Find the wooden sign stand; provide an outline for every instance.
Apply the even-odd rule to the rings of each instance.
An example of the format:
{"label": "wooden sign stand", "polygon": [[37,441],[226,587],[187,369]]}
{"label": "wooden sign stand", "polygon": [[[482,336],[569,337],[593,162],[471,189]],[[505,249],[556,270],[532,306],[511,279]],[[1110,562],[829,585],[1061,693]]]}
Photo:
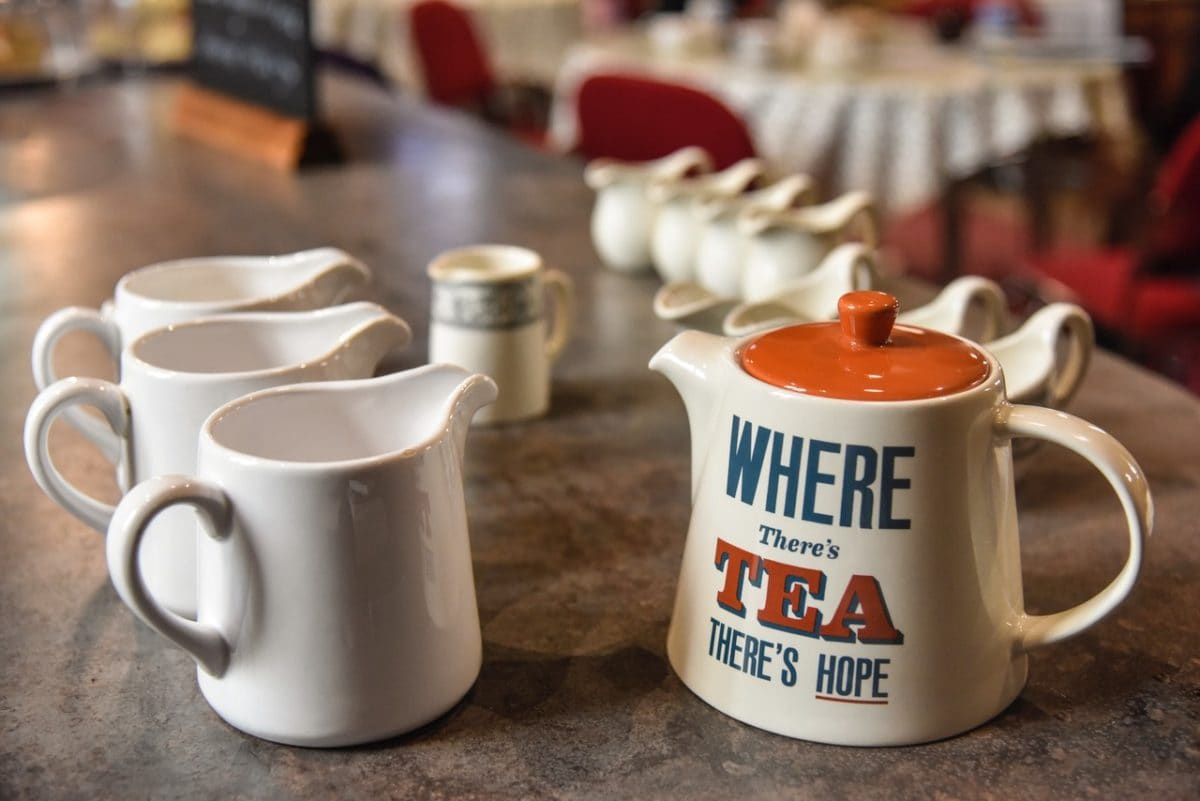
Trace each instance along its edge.
{"label": "wooden sign stand", "polygon": [[303,120],[282,115],[269,110],[189,83],[180,88],[169,124],[175,133],[234,154],[260,161],[282,170],[295,170],[305,156],[307,144],[313,139],[311,125]]}

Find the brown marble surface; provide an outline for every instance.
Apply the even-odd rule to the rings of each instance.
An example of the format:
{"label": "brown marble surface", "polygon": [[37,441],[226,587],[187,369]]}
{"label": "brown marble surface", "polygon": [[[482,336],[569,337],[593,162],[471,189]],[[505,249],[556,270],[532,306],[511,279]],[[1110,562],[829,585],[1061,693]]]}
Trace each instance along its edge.
{"label": "brown marble surface", "polygon": [[[683,687],[665,660],[664,643],[688,513],[687,429],[682,406],[670,385],[644,364],[674,330],[649,312],[655,281],[603,271],[587,240],[588,194],[576,163],[533,153],[457,117],[425,111],[366,86],[335,79],[326,83],[331,119],[352,156],[346,164],[286,176],[172,139],[161,128],[176,84],[170,79],[144,78],[0,96],[0,373],[5,389],[0,415],[0,798],[748,798],[1200,798],[1200,404],[1179,389],[1102,353],[1071,409],[1122,439],[1147,471],[1156,497],[1157,522],[1138,587],[1117,613],[1075,639],[1033,654],[1029,683],[1019,699],[994,721],[958,738],[913,748],[849,749],[794,741],[749,728],[711,709]],[[467,490],[484,644],[484,669],[468,698],[442,720],[410,736],[363,748],[323,751],[281,747],[240,734],[220,721],[198,694],[190,660],[128,614],[107,581],[101,539],[41,494],[23,463],[20,432],[34,391],[27,358],[33,333],[46,314],[67,304],[99,305],[120,275],[137,266],[184,255],[281,252],[330,243],[357,254],[378,272],[377,298],[411,321],[417,340],[391,367],[421,363],[428,321],[425,263],[443,248],[487,240],[530,245],[575,277],[580,301],[577,333],[556,370],[553,413],[543,421],[474,432],[468,449]],[[1081,601],[1115,576],[1127,546],[1117,505],[1101,478],[1079,458],[1048,446],[1037,453],[1018,486],[1027,606],[1045,612]],[[69,478],[112,499],[115,493],[102,459],[69,431],[55,430],[55,451]],[[60,361],[61,372],[97,373],[100,356],[87,342],[70,340]]]}

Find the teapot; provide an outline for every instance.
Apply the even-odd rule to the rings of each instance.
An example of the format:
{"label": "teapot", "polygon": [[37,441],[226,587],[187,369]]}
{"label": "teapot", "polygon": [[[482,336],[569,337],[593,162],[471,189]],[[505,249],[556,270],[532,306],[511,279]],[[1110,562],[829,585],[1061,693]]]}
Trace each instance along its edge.
{"label": "teapot", "polygon": [[[63,335],[80,329],[98,337],[119,369],[122,348],[150,330],[200,317],[229,312],[310,310],[345,302],[370,281],[371,274],[363,264],[338,248],[324,247],[279,256],[257,257],[234,256],[190,258],[161,262],[134,270],[118,280],[112,300],[104,302],[99,310],[83,307],[67,307],[49,316],[38,329],[32,347],[32,363],[35,382],[39,392],[59,380],[53,368],[54,347]],[[110,460],[115,462],[120,452],[120,442],[103,422],[71,408],[65,417]]]}
{"label": "teapot", "polygon": [[714,285],[709,289],[737,290],[724,293],[738,295],[746,301],[755,301],[771,296],[796,278],[813,270],[835,246],[857,228],[863,242],[873,249],[878,239],[874,217],[874,202],[867,192],[853,191],[823,204],[775,210],[762,207],[746,208],[739,220],[740,229],[750,240],[739,275],[731,276],[718,287]]}
{"label": "teapot", "polygon": [[772,211],[781,211],[802,206],[813,201],[815,192],[812,179],[806,175],[791,175],[763,188],[739,196],[710,198],[698,200],[693,211],[702,223],[695,261],[695,281],[715,294],[732,296],[739,294],[739,280],[749,241],[739,228],[738,219],[747,209],[766,209]]}
{"label": "teapot", "polygon": [[[711,706],[748,724],[787,736],[842,745],[901,745],[944,738],[978,726],[1003,711],[1020,693],[1028,676],[1028,653],[1092,627],[1124,600],[1135,582],[1154,514],[1143,470],[1114,438],[1080,419],[1043,407],[1015,405],[1006,399],[1004,372],[994,355],[962,338],[896,323],[897,302],[885,293],[865,290],[841,297],[838,321],[795,325],[739,340],[689,330],[674,337],[649,363],[671,381],[683,399],[690,429],[692,514],[667,641],[668,660],[685,685]],[[1090,599],[1064,611],[1037,616],[1024,611],[1011,444],[1019,436],[1047,440],[1080,454],[1101,471],[1122,505],[1130,549],[1115,579]]]}
{"label": "teapot", "polygon": [[598,193],[591,219],[591,235],[595,249],[606,266],[619,272],[636,273],[649,269],[652,261],[650,246],[657,206],[646,192],[651,184],[670,184],[691,173],[702,174],[712,172],[712,161],[706,151],[698,147],[686,147],[660,159],[644,163],[623,162],[611,159],[595,159],[587,165],[584,175],[586,184]]}
{"label": "teapot", "polygon": [[650,197],[660,205],[654,225],[651,248],[655,268],[664,282],[690,281],[694,275],[698,241],[702,228],[702,221],[695,212],[695,204],[714,200],[733,198],[746,192],[754,182],[762,178],[765,170],[764,162],[748,157],[719,172],[669,182],[659,181],[650,186]]}

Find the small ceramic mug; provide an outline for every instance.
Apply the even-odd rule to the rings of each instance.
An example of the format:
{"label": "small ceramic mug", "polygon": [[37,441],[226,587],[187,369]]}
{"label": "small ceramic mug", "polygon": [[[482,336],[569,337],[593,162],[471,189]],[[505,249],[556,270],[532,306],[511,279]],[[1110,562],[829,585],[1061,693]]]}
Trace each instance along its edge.
{"label": "small ceramic mug", "polygon": [[[540,255],[529,249],[505,245],[479,245],[444,252],[431,262],[427,272],[433,283],[430,338],[430,361],[455,364],[492,377],[499,387],[498,400],[475,417],[477,423],[511,422],[541,416],[548,409],[550,398],[550,369],[568,340],[572,320],[573,286],[565,274],[545,267]],[[553,302],[553,327],[547,335],[544,298],[548,290]]]}
{"label": "small ceramic mug", "polygon": [[[101,533],[107,529],[115,508],[83,493],[61,475],[51,458],[48,439],[51,426],[59,416],[82,404],[100,409],[122,450],[117,469],[120,490],[157,475],[192,471],[195,467],[197,436],[206,417],[222,404],[255,390],[301,382],[370,377],[386,353],[409,342],[409,326],[376,304],[363,302],[306,312],[271,312],[230,314],[153,330],[130,344],[122,353],[120,385],[96,378],[63,378],[41,392],[31,406],[26,421],[24,440],[27,463],[39,486],[62,507]],[[142,570],[154,596],[173,611],[192,617],[196,611],[195,519],[187,510],[174,508],[152,524],[142,556]]]}
{"label": "small ceramic mug", "polygon": [[[462,461],[470,418],[496,395],[493,381],[450,365],[433,365],[371,379],[286,386],[245,396],[213,412],[199,434],[197,466],[184,475],[159,476],[136,486],[119,504],[108,532],[107,558],[111,579],[122,599],[141,619],[194,657],[200,690],[213,709],[230,724],[255,736],[292,745],[330,747],[378,740],[416,728],[444,714],[465,695],[479,674],[482,652],[462,482]],[[150,589],[137,558],[154,517],[178,505],[194,506],[204,524],[197,546],[199,612],[194,622],[167,611]]]}

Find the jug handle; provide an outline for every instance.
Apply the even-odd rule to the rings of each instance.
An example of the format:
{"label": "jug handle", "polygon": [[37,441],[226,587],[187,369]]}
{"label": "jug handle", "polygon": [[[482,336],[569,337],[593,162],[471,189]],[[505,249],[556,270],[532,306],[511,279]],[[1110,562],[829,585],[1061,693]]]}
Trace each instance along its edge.
{"label": "jug handle", "polygon": [[933,327],[921,317],[922,309],[935,316],[944,312],[948,317],[952,313],[954,317],[952,328],[943,329],[960,335],[965,326],[965,319],[971,308],[977,303],[983,308],[983,325],[978,335],[970,338],[982,343],[991,341],[999,335],[1006,311],[1006,305],[1002,289],[993,281],[979,276],[962,276],[947,285],[933,302],[912,312],[912,319],[901,319],[904,323]]}
{"label": "jug handle", "polygon": [[[1060,408],[1068,402],[1078,389],[1087,371],[1094,343],[1094,330],[1090,317],[1081,307],[1070,303],[1055,303],[1038,311],[1028,323],[1034,325],[1054,356],[1054,365],[1045,406]],[[1067,350],[1061,364],[1057,357],[1057,344],[1060,337],[1065,338]]]}
{"label": "jug handle", "polygon": [[574,310],[573,282],[565,273],[555,269],[547,269],[544,274],[544,283],[552,300],[553,312],[553,327],[546,343],[546,353],[551,362],[556,360],[567,343],[573,326]]}
{"label": "jug handle", "polygon": [[219,678],[227,669],[232,648],[219,630],[213,626],[188,619],[163,607],[148,591],[140,571],[138,554],[146,529],[159,512],[175,504],[189,504],[197,510],[202,522],[201,528],[212,538],[219,541],[229,538],[232,526],[231,502],[219,487],[201,479],[177,475],[164,475],[142,482],[127,494],[117,506],[108,530],[106,552],[111,581],[124,602],[142,621],[190,654],[207,673]]}
{"label": "jug handle", "polygon": [[1014,646],[1019,653],[1063,640],[1081,632],[1107,615],[1128,596],[1138,576],[1145,542],[1153,526],[1153,503],[1144,473],[1128,451],[1110,435],[1095,426],[1068,414],[1043,407],[1003,403],[998,407],[994,420],[994,431],[997,437],[1027,437],[1046,440],[1065,447],[1090,461],[1108,481],[1120,501],[1125,516],[1129,539],[1129,550],[1125,563],[1118,574],[1105,588],[1089,599],[1067,610],[1045,615],[1024,614],[1019,618]]}
{"label": "jug handle", "polygon": [[49,434],[52,423],[61,413],[81,404],[91,405],[100,410],[111,427],[109,432],[119,444],[122,454],[118,461],[118,484],[123,491],[129,487],[130,443],[130,407],[124,392],[116,385],[100,379],[71,377],[57,381],[36,397],[27,415],[24,431],[24,446],[27,463],[37,483],[48,496],[82,521],[102,533],[112,518],[114,507],[91,497],[66,480],[54,464],[49,452]]}
{"label": "jug handle", "polygon": [[[120,332],[113,320],[103,313],[87,307],[67,307],[49,316],[37,330],[32,347],[32,367],[36,388],[42,391],[59,380],[53,368],[53,357],[56,346],[61,337],[73,331],[86,331],[96,336],[112,358],[115,366],[119,367],[121,344]],[[109,462],[116,463],[121,453],[121,441],[103,422],[77,409],[67,409],[66,414],[67,421],[99,449]]]}

